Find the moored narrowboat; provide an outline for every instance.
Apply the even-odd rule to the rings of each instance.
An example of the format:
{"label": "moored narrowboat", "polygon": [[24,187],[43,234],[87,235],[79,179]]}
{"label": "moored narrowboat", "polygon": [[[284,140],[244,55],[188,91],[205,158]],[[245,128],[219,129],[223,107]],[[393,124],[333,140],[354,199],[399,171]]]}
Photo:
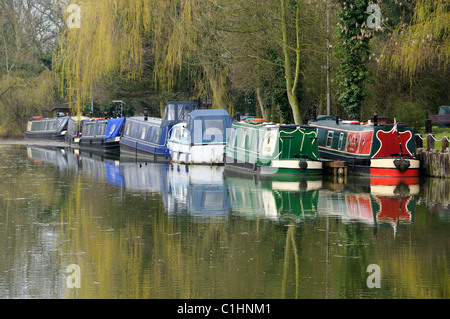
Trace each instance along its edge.
{"label": "moored narrowboat", "polygon": [[30,139],[54,140],[59,141],[64,141],[65,136],[67,129],[68,121],[70,117],[68,116],[64,116],[52,118],[44,118],[37,116],[28,120],[27,127],[25,134],[25,138]]}
{"label": "moored narrowboat", "polygon": [[379,125],[375,115],[375,123],[371,123],[362,125],[357,121],[343,121],[336,117],[326,116],[320,116],[309,122],[310,126],[317,128],[317,133],[319,148],[319,155],[321,159],[344,161],[347,165],[347,171],[351,174],[393,177],[415,177],[419,176],[419,161],[416,157],[416,149],[414,135],[414,128],[396,123]]}
{"label": "moored narrowboat", "polygon": [[125,120],[123,116],[122,118],[108,119],[99,118],[88,120],[83,122],[83,131],[79,141],[79,147],[94,151],[98,151],[110,153],[120,153],[120,141]]}
{"label": "moored narrowboat", "polygon": [[295,125],[287,125],[268,123],[261,119],[248,119],[244,121],[235,121],[232,125],[225,149],[225,165],[226,169],[236,169],[264,176],[270,176],[313,175],[322,174],[322,163],[319,159],[317,137],[315,129],[305,126]]}
{"label": "moored narrowboat", "polygon": [[167,147],[167,142],[172,126],[178,123],[186,121],[188,114],[192,111],[198,108],[198,103],[194,102],[170,102],[166,105],[163,118],[150,118],[146,116],[140,116],[128,117],[123,132],[120,143],[120,149],[121,155],[167,161],[170,160],[169,151]]}
{"label": "moored narrowboat", "polygon": [[173,126],[167,143],[171,158],[173,162],[188,164],[223,164],[224,153],[224,149],[226,142],[227,133],[231,127],[233,120],[228,111],[221,109],[207,109],[205,110],[195,110],[190,113],[186,122],[179,123]]}

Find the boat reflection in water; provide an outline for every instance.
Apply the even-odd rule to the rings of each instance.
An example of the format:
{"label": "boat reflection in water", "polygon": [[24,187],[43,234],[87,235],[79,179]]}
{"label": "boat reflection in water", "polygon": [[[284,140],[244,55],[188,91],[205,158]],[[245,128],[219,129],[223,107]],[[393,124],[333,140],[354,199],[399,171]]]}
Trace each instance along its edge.
{"label": "boat reflection in water", "polygon": [[121,173],[123,174],[124,186],[126,191],[140,192],[158,192],[162,197],[166,211],[169,215],[202,217],[206,218],[222,216],[227,216],[229,212],[229,201],[222,177],[224,166],[193,166],[177,164],[147,162],[137,163],[121,163]]}
{"label": "boat reflection in water", "polygon": [[226,187],[223,180],[224,167],[215,165],[214,166],[206,165],[180,165],[174,164],[169,166],[167,173],[168,186],[167,195],[167,209],[169,214],[187,215],[199,217],[224,217],[229,215],[230,205]]}
{"label": "boat reflection in water", "polygon": [[381,183],[377,180],[366,178],[355,178],[342,189],[322,189],[319,194],[318,214],[321,216],[339,216],[343,223],[361,222],[375,227],[382,226],[389,226],[393,228],[395,235],[399,225],[408,225],[412,224],[415,211],[417,196],[419,192],[419,182],[406,184],[401,178],[395,182],[392,178],[388,185]]}
{"label": "boat reflection in water", "polygon": [[223,219],[229,215],[250,218],[261,218],[279,222],[298,222],[322,218],[337,217],[344,223],[358,222],[376,227],[383,226],[392,227],[395,235],[399,225],[409,225],[413,223],[417,197],[419,193],[419,180],[399,180],[389,179],[389,184],[385,181],[367,177],[350,177],[344,182],[330,182],[320,176],[279,180],[248,177],[232,172],[224,171],[224,166],[189,165],[148,162],[128,162],[76,150],[71,152],[60,148],[45,148],[31,147],[27,149],[28,155],[36,163],[43,162],[56,165],[58,170],[73,169],[97,181],[122,188],[125,193],[156,193],[160,195],[166,211],[169,215],[198,217],[208,219],[213,217]]}
{"label": "boat reflection in water", "polygon": [[264,218],[276,221],[285,221],[314,219],[317,213],[318,197],[318,192],[322,185],[322,177],[315,178],[307,177],[301,179],[283,180],[261,179],[246,178],[238,175],[227,172],[225,176],[225,182],[227,186],[233,213],[250,218]]}

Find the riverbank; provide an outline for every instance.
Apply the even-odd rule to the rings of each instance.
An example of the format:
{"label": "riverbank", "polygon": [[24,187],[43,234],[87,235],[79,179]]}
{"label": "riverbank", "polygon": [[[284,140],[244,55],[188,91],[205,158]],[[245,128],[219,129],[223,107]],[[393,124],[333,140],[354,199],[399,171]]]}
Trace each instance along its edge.
{"label": "riverbank", "polygon": [[37,139],[28,139],[22,138],[18,137],[20,138],[0,138],[0,144],[11,145],[30,145],[35,146],[64,147],[68,145],[63,141],[41,140]]}

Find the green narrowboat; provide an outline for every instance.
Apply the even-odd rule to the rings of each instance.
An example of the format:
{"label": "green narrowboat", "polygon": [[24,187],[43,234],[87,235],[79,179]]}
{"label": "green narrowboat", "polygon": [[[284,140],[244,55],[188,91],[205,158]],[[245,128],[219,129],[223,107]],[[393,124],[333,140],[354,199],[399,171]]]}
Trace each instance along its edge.
{"label": "green narrowboat", "polygon": [[229,133],[224,153],[225,158],[224,160],[225,168],[239,170],[265,176],[319,175],[322,174],[322,163],[319,159],[317,137],[315,128],[311,128],[307,126],[277,124],[265,122],[261,119],[254,119],[250,118],[243,121],[234,121]]}

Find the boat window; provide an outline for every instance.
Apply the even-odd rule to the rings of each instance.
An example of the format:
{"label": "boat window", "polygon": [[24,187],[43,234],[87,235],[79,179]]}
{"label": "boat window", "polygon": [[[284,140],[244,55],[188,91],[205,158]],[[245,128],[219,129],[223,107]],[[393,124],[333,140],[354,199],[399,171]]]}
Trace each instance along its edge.
{"label": "boat window", "polygon": [[155,142],[157,143],[159,142],[160,134],[161,129],[154,129],[156,130],[155,137]]}
{"label": "boat window", "polygon": [[334,131],[328,131],[326,145],[326,147],[331,147],[334,133]]}
{"label": "boat window", "polygon": [[48,131],[54,129],[54,121],[46,121],[42,123],[44,124],[42,128],[42,129]]}
{"label": "boat window", "polygon": [[105,122],[103,123],[102,124],[100,130],[100,134],[98,135],[105,135],[106,131],[106,129],[107,123]]}
{"label": "boat window", "polygon": [[181,135],[181,131],[179,127],[174,127],[173,130],[173,134],[172,132],[173,138],[174,139],[180,139]]}
{"label": "boat window", "polygon": [[340,133],[339,142],[338,149],[341,149],[342,147],[343,142],[344,134],[343,132]]}
{"label": "boat window", "polygon": [[208,120],[204,120],[204,126],[203,141],[212,142],[216,142],[220,143],[224,141],[223,135],[224,137],[223,130],[224,132],[223,125],[223,121],[220,119],[212,119]]}
{"label": "boat window", "polygon": [[172,120],[176,120],[177,116],[176,115],[176,107],[169,107],[165,109],[164,120],[168,120],[168,121]]}
{"label": "boat window", "polygon": [[242,132],[242,133],[239,145],[240,147],[245,148],[245,143],[247,131],[247,129],[244,129]]}
{"label": "boat window", "polygon": [[262,148],[262,155],[265,156],[270,156],[275,153],[274,152],[277,145],[278,134],[278,130],[276,129],[272,129],[274,130],[270,130],[266,131]]}
{"label": "boat window", "polygon": [[235,146],[236,129],[237,128],[232,128],[228,138],[228,140],[227,144],[230,146]]}
{"label": "boat window", "polygon": [[83,128],[83,135],[88,136],[90,135],[91,127],[91,125],[87,124],[85,124]]}

